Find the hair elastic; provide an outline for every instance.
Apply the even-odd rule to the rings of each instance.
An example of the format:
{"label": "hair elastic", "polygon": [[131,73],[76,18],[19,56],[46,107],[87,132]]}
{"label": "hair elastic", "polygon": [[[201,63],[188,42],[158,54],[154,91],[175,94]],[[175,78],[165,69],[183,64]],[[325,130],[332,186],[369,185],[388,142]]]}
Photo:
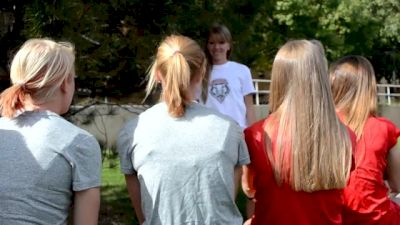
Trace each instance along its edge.
{"label": "hair elastic", "polygon": [[173,54],[174,55],[178,54],[182,54],[183,53],[179,50],[175,50]]}
{"label": "hair elastic", "polygon": [[21,90],[25,92],[27,89],[27,85],[24,83],[20,83],[18,84],[17,84]]}

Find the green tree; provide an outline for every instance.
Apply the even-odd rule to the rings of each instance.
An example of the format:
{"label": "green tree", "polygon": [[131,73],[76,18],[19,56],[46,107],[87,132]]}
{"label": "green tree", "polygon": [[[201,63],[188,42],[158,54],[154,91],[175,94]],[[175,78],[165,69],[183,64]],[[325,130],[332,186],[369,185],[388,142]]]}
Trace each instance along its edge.
{"label": "green tree", "polygon": [[124,96],[135,91],[140,91],[144,88],[146,72],[159,41],[168,34],[175,33],[186,35],[196,40],[204,46],[209,25],[213,22],[223,22],[232,32],[234,43],[233,59],[250,66],[256,76],[270,70],[277,49],[288,40],[301,38],[318,39],[324,44],[329,61],[335,60],[339,57],[348,54],[362,54],[371,59],[379,76],[384,76],[390,80],[400,67],[400,2],[396,0],[330,0],[326,1],[312,0],[174,0],[163,1],[159,0],[115,0],[105,1],[83,0],[6,0],[1,3],[11,8],[15,18],[15,29],[2,37],[2,55],[0,62],[5,69],[11,50],[28,38],[39,37],[49,37],[59,40],[71,41],[76,45],[77,57],[77,87],[91,89],[92,96]]}
{"label": "green tree", "polygon": [[[400,38],[400,2],[396,0],[379,0],[375,1],[363,0],[351,1],[353,0],[332,0],[328,1],[306,0],[277,0],[274,14],[274,18],[282,25],[287,27],[285,35],[289,38],[313,38],[321,40],[325,45],[329,59],[334,60],[341,56],[349,54],[361,54],[366,56],[371,59],[380,76],[384,76],[390,80],[393,71],[398,72],[399,59],[398,55]],[[387,58],[390,58],[391,66],[387,64]],[[380,68],[386,68],[384,71]]]}
{"label": "green tree", "polygon": [[120,96],[128,94],[133,91],[142,90],[147,69],[151,62],[152,56],[155,52],[158,43],[166,34],[177,33],[186,35],[198,40],[205,34],[205,20],[209,20],[213,14],[203,8],[207,7],[212,11],[218,11],[211,2],[194,0],[188,1],[170,1],[150,0],[146,1],[134,0],[112,0],[108,2],[85,1],[79,0],[68,0],[48,1],[35,0],[30,4],[26,5],[24,17],[26,24],[23,33],[26,38],[39,37],[49,37],[71,41],[77,46],[77,62],[78,86],[91,89],[92,94],[98,96]]}

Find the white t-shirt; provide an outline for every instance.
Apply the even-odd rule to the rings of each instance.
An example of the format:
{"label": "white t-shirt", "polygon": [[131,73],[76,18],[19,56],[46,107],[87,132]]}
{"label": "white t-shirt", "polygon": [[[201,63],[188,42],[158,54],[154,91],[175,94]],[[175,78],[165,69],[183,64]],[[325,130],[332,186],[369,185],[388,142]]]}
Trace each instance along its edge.
{"label": "white t-shirt", "polygon": [[247,128],[246,112],[246,108],[244,100],[244,96],[255,92],[250,70],[247,66],[233,61],[229,61],[221,65],[213,65],[210,77],[207,100],[205,104],[207,107],[215,109],[224,114],[231,117],[233,119],[243,128]]}

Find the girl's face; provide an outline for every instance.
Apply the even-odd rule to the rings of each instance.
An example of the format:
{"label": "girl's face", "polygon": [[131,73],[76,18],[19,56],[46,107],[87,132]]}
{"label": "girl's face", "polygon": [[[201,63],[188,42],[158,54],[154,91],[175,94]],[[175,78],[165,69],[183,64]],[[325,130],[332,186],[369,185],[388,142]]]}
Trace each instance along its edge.
{"label": "girl's face", "polygon": [[220,35],[216,34],[211,34],[211,35],[208,40],[207,47],[208,51],[210,54],[212,58],[213,64],[223,64],[228,61],[227,60],[227,53],[230,49],[230,44],[221,37]]}

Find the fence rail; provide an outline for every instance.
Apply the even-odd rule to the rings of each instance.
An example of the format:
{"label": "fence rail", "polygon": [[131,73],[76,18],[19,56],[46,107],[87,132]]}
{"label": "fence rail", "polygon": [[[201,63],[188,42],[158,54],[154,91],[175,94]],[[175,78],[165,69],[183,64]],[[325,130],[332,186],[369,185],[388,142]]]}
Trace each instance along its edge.
{"label": "fence rail", "polygon": [[[399,104],[400,102],[400,85],[392,84],[377,84],[377,89],[378,103],[381,104],[387,105],[391,105],[395,103]],[[264,105],[268,104],[268,98],[270,91],[270,86],[271,80],[265,79],[253,79],[253,83],[255,87],[256,92],[255,95],[255,105]]]}
{"label": "fence rail", "polygon": [[255,105],[266,105],[268,102],[268,96],[270,92],[269,87],[271,80],[263,79],[253,79],[253,83],[256,91],[255,96]]}

